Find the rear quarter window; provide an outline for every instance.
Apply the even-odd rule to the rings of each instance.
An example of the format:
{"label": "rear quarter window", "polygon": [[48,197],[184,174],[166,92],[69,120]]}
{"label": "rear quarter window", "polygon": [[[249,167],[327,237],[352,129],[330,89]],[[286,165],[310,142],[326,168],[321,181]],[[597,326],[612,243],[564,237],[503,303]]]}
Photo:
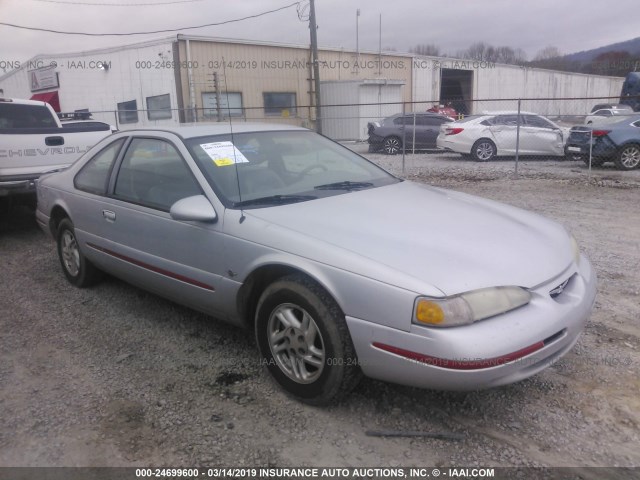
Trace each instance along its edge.
{"label": "rear quarter window", "polygon": [[86,163],[77,174],[74,180],[74,187],[80,190],[99,195],[105,195],[111,170],[125,139],[121,138],[113,142],[99,152]]}

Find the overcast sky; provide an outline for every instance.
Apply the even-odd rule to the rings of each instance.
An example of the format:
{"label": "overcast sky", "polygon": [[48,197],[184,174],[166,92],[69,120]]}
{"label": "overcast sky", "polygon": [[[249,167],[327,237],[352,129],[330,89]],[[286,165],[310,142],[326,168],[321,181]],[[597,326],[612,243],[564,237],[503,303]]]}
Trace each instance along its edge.
{"label": "overcast sky", "polygon": [[[549,45],[557,46],[562,53],[572,53],[638,37],[640,33],[637,14],[640,10],[639,0],[617,0],[610,2],[599,0],[539,0],[528,2],[510,0],[316,0],[319,46],[356,48],[356,10],[360,8],[359,37],[361,50],[378,51],[380,14],[382,18],[382,45],[404,53],[417,44],[436,44],[445,52],[454,53],[479,40],[493,45],[524,49],[530,59],[540,50]],[[291,4],[292,0],[35,0],[0,0],[0,22],[58,30],[103,33],[122,33],[176,28],[224,21],[257,14]],[[38,54],[69,53],[142,41],[166,36],[171,34],[134,35],[125,37],[88,37],[23,30],[0,25],[0,61],[24,61]],[[296,6],[264,16],[228,25],[181,31],[188,34],[300,44],[309,44],[308,23],[299,20]],[[96,4],[128,5],[124,6],[100,6]],[[155,6],[131,6],[131,4],[149,4]]]}

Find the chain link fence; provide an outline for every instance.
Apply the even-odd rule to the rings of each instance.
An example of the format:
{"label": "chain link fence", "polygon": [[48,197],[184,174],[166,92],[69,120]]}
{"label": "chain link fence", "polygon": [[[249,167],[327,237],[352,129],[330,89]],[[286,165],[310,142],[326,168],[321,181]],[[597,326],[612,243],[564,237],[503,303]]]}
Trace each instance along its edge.
{"label": "chain link fence", "polygon": [[[241,107],[214,109],[197,108],[150,110],[130,110],[91,112],[93,119],[109,123],[118,129],[139,128],[186,124],[209,124],[233,122],[264,122],[285,125],[295,125],[318,130],[336,141],[369,143],[369,151],[390,154],[407,154],[424,151],[436,151],[454,153],[480,161],[488,161],[500,157],[512,157],[516,159],[525,158],[583,160],[590,165],[599,165],[612,160],[619,168],[630,169],[640,166],[640,112],[634,112],[629,106],[619,104],[619,97],[578,97],[574,98],[550,98],[492,99],[407,102],[388,102],[323,105],[318,119],[316,109],[310,105],[290,105],[279,107]],[[629,126],[624,142],[633,143],[634,126],[637,151],[626,152],[632,157],[625,162],[617,157],[620,153],[616,140],[609,132],[622,126]]]}

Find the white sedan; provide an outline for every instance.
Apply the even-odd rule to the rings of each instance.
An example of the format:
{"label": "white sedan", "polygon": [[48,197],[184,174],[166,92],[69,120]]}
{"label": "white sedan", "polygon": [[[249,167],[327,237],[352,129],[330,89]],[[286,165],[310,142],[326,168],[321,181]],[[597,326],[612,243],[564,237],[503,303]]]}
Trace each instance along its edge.
{"label": "white sedan", "polygon": [[604,108],[598,109],[585,117],[584,125],[611,123],[616,122],[623,119],[622,115],[628,115],[626,116],[634,115],[634,111],[632,109],[612,107],[613,108]]}
{"label": "white sedan", "polygon": [[517,112],[507,111],[503,112],[489,112],[442,125],[437,140],[438,148],[460,153],[464,156],[469,156],[478,161],[487,161],[499,156],[508,156],[515,155],[518,148],[520,155],[559,156],[564,156],[564,145],[568,136],[569,129],[561,127],[542,116],[527,112],[521,112],[519,122]]}

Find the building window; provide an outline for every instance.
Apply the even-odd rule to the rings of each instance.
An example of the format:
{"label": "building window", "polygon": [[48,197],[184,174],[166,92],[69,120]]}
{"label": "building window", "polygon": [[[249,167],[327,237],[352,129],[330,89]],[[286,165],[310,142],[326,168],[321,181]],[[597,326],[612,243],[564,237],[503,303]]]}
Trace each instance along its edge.
{"label": "building window", "polygon": [[138,123],[137,100],[132,100],[130,101],[122,102],[117,104],[118,114],[118,121],[123,124],[128,123]]}
{"label": "building window", "polygon": [[[220,92],[220,105],[222,117],[226,118],[230,116],[233,117],[242,117],[243,115],[242,93],[238,92]],[[217,109],[217,103],[216,94],[212,92],[203,92],[202,95],[203,113],[204,117],[211,118],[216,118],[218,114]]]}
{"label": "building window", "polygon": [[152,96],[146,98],[147,110],[147,116],[149,120],[155,120],[168,119],[172,118],[171,103],[169,94],[163,94],[165,95]]}
{"label": "building window", "polygon": [[285,117],[294,116],[296,115],[296,93],[264,92],[263,94],[265,115],[276,115]]}

